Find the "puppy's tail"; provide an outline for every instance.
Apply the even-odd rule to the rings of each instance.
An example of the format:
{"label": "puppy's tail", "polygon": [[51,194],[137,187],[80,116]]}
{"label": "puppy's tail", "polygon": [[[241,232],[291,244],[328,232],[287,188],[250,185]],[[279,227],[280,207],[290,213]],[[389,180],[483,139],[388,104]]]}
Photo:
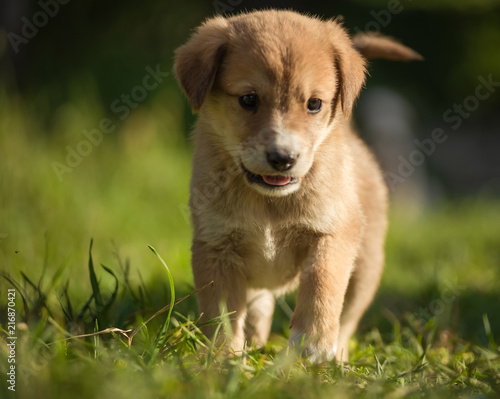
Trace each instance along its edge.
{"label": "puppy's tail", "polygon": [[424,59],[419,53],[390,37],[375,33],[360,33],[352,36],[352,41],[355,48],[359,52],[367,59],[379,58],[398,61],[409,61],[422,60]]}

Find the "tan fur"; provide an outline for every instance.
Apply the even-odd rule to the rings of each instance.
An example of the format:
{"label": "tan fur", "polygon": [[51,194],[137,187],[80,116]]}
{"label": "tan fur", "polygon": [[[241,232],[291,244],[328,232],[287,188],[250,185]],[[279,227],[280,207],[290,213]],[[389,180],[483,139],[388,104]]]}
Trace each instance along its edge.
{"label": "tan fur", "polygon": [[[195,149],[190,202],[194,231],[192,265],[196,287],[201,287],[213,280],[215,284],[199,293],[199,304],[205,320],[219,316],[222,303],[232,314],[232,331],[225,331],[227,337],[232,336],[231,346],[238,353],[246,343],[263,346],[268,338],[274,306],[274,295],[281,295],[298,287],[297,305],[291,321],[290,343],[305,342],[305,350],[313,362],[348,358],[347,344],[361,317],[373,298],[380,279],[384,261],[383,246],[386,228],[387,191],[379,169],[367,148],[350,129],[348,117],[365,80],[365,62],[342,27],[335,20],[325,21],[288,11],[261,11],[227,18],[219,17],[207,20],[176,53],[175,73],[194,110],[199,112],[199,119],[193,135]],[[273,151],[294,156],[295,163],[289,170],[277,171],[268,160]],[[290,183],[280,188],[253,181],[245,169],[256,175],[291,177]],[[260,100],[255,111],[242,108],[239,97],[254,93]],[[322,99],[322,109],[314,115],[307,111],[309,98]],[[215,328],[207,327],[204,331],[211,338]]]}

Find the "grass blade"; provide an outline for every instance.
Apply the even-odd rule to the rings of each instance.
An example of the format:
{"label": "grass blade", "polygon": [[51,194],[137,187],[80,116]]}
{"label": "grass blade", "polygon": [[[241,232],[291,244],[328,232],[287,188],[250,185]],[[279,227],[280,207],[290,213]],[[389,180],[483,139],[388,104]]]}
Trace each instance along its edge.
{"label": "grass blade", "polygon": [[115,288],[113,293],[112,293],[111,297],[104,306],[104,311],[107,311],[111,307],[115,300],[116,299],[119,287],[119,281],[117,277],[113,271],[109,268],[102,264],[101,265],[105,271],[111,275],[112,275],[115,280]]}
{"label": "grass blade", "polygon": [[93,295],[95,302],[97,310],[96,315],[98,318],[104,306],[99,286],[96,276],[93,263],[92,254],[93,240],[92,238],[90,242],[89,255],[89,272]]}
{"label": "grass blade", "polygon": [[170,305],[166,320],[158,336],[149,364],[150,367],[156,363],[157,357],[162,343],[168,329],[169,325],[175,302],[175,289],[172,275],[166,263],[158,253],[152,246],[148,246],[151,251],[155,254],[165,268],[167,272],[167,274],[169,281],[171,296]]}
{"label": "grass blade", "polygon": [[[67,319],[67,321],[72,322],[74,317],[73,312],[73,308],[68,294],[69,282],[70,281],[67,281],[64,288],[63,287],[62,295],[57,297],[62,310],[65,315]],[[62,300],[63,297],[65,297],[66,303],[66,307],[63,305]]]}

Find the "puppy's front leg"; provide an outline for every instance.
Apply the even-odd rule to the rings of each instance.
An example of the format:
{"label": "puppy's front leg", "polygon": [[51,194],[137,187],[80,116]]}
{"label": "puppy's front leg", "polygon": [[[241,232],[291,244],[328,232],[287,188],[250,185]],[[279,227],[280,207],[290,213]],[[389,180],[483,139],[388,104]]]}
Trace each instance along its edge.
{"label": "puppy's front leg", "polygon": [[350,228],[339,231],[332,235],[325,235],[318,237],[311,254],[304,265],[301,273],[296,308],[291,321],[290,343],[298,346],[304,341],[306,354],[313,363],[318,363],[331,360],[335,357],[338,345],[340,320],[344,299],[358,247],[361,225],[354,223]]}
{"label": "puppy's front leg", "polygon": [[[237,353],[242,351],[245,339],[244,332],[244,323],[246,311],[246,280],[243,270],[243,263],[241,258],[234,250],[231,244],[221,245],[211,245],[204,242],[195,240],[192,247],[192,265],[196,289],[203,287],[213,281],[213,285],[209,286],[198,293],[198,298],[200,311],[203,315],[202,323],[221,315],[221,305],[226,307],[227,312],[234,312],[230,316],[232,332],[225,331],[216,339],[219,344],[224,339],[228,339],[232,334],[231,348]],[[202,331],[209,339],[213,339],[217,325],[202,327]]]}

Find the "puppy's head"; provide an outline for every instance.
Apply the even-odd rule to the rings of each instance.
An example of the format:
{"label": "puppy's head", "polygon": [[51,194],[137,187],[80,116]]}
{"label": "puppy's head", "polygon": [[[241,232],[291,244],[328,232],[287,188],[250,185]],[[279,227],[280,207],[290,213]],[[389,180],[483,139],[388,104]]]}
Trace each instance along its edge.
{"label": "puppy's head", "polygon": [[217,146],[231,156],[249,185],[265,195],[284,196],[297,190],[313,164],[315,152],[339,120],[348,117],[365,79],[365,60],[353,46],[345,30],[335,21],[325,21],[286,11],[262,11],[229,18],[217,17],[209,20],[199,27],[188,43],[176,51],[175,73],[195,112],[200,111],[204,134],[210,134]]}

